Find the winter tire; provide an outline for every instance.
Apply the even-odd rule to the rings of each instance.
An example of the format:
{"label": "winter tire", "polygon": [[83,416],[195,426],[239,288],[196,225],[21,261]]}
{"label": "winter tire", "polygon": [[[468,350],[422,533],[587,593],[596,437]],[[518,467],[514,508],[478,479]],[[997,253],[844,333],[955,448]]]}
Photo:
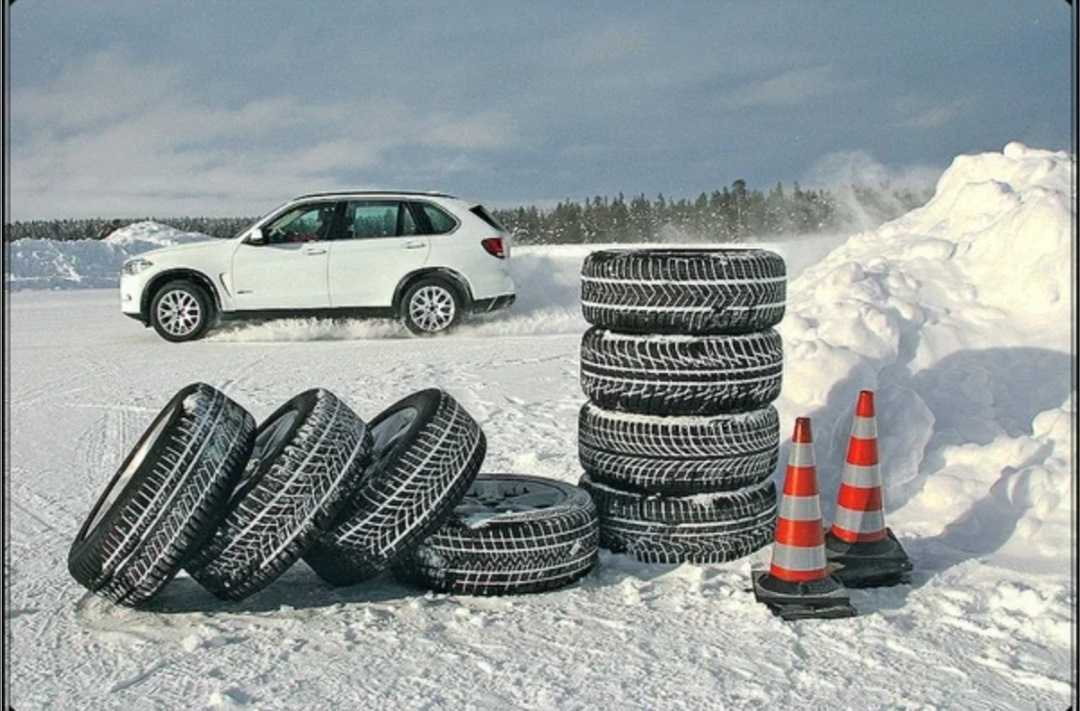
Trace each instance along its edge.
{"label": "winter tire", "polygon": [[259,426],[252,455],[241,480],[229,502],[228,511],[210,542],[186,568],[193,578],[213,594],[225,600],[238,600],[257,592],[287,570],[331,523],[360,483],[371,456],[373,438],[362,420],[344,403],[325,389],[312,389],[292,398]]}
{"label": "winter tire", "polygon": [[173,577],[210,536],[223,517],[229,497],[242,472],[254,443],[255,421],[245,409],[208,384],[196,383],[181,389],[158,414],[123,463],[91,511],[71,547],[68,559],[69,572],[82,586],[117,603],[135,605],[150,599]]}
{"label": "winter tire", "polygon": [[587,492],[573,485],[539,477],[512,475],[481,475],[473,483],[449,520],[394,567],[400,577],[437,591],[473,595],[496,595],[540,592],[566,586],[589,572],[596,562],[599,536],[596,508]]}
{"label": "winter tire", "polygon": [[737,491],[685,497],[665,497],[623,491],[594,482],[586,474],[579,484],[593,496],[601,522],[600,545],[614,552],[625,552],[646,563],[722,563],[747,556],[771,542],[775,526],[776,496],[772,480]]}
{"label": "winter tire", "polygon": [[664,417],[611,412],[586,402],[579,414],[579,457],[582,466],[593,481],[627,490],[677,496],[726,491],[757,484],[770,478],[775,470],[778,457],[779,425],[777,412],[772,406],[745,413],[707,417]]}
{"label": "winter tire", "polygon": [[305,556],[305,560],[321,578],[334,585],[349,585],[371,578],[388,568],[395,559],[407,553],[446,521],[475,478],[486,452],[486,440],[478,425],[453,397],[440,389],[427,389],[405,398],[378,415],[370,424],[374,442],[374,454],[368,475],[332,531],[320,537],[318,542]]}
{"label": "winter tire", "polygon": [[199,339],[205,334],[215,318],[215,304],[213,298],[200,286],[188,280],[175,280],[167,283],[158,290],[151,301],[149,318],[157,334],[170,342],[181,342]]}
{"label": "winter tire", "polygon": [[783,358],[781,336],[771,329],[750,334],[710,336],[633,335],[616,333],[593,327],[584,334],[581,346],[581,381],[584,392],[593,402],[608,409],[659,415],[710,415],[761,408],[777,398],[781,389]]}
{"label": "winter tire", "polygon": [[402,318],[407,328],[414,334],[427,336],[447,331],[457,324],[461,319],[464,305],[457,289],[442,279],[434,278],[425,278],[420,280],[406,291],[401,303]]}
{"label": "winter tire", "polygon": [[586,257],[582,270],[582,306],[585,319],[593,325],[617,331],[636,333],[708,334],[745,333],[764,329],[779,323],[784,313],[786,293],[786,270],[783,258],[769,251],[757,249],[641,249],[595,251]]}

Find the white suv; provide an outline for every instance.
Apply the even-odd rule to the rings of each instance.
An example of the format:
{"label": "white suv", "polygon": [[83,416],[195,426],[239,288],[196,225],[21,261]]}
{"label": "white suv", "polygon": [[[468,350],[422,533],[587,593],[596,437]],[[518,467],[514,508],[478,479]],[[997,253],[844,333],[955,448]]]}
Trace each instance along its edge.
{"label": "white suv", "polygon": [[287,316],[363,316],[400,317],[414,334],[434,334],[454,326],[466,312],[489,311],[510,306],[516,294],[509,272],[510,235],[482,206],[440,193],[351,191],[302,195],[277,208],[232,239],[204,241],[147,252],[124,263],[121,280],[122,312],[150,326],[169,342],[199,339],[218,319],[261,318]]}

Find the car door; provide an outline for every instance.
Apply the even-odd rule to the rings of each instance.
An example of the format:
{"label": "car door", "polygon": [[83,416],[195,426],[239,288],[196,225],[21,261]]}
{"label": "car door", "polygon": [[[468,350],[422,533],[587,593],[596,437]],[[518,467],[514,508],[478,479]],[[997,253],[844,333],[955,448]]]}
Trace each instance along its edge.
{"label": "car door", "polygon": [[263,241],[259,244],[241,243],[233,255],[232,278],[238,310],[294,310],[325,308],[330,306],[328,271],[331,237],[344,204],[338,201],[323,201],[299,205],[288,209],[262,226]]}
{"label": "car door", "polygon": [[345,205],[341,227],[331,245],[329,272],[330,301],[333,307],[388,307],[392,305],[394,291],[403,276],[426,265],[430,246],[428,237],[419,233],[416,215],[408,202],[388,199],[349,200]]}

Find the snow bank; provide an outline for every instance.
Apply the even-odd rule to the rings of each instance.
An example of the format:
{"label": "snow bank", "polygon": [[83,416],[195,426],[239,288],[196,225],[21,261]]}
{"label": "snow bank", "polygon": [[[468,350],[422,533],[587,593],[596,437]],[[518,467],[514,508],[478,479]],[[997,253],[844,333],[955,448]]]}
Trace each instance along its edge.
{"label": "snow bank", "polygon": [[[835,491],[858,389],[876,389],[887,508],[894,511],[911,502],[892,519],[930,528],[942,521],[954,546],[986,546],[980,527],[997,529],[1001,541],[988,553],[1025,547],[1028,554],[1060,560],[1067,551],[1060,527],[1068,525],[1070,480],[1068,439],[1061,431],[1071,423],[1069,329],[1075,312],[1070,309],[1070,234],[1075,217],[1071,187],[1072,156],[1011,143],[1002,152],[958,157],[938,181],[934,197],[924,206],[874,230],[856,234],[789,284],[788,313],[779,330],[785,338],[785,384],[778,406],[785,423],[802,414],[813,415],[823,491]],[[827,516],[834,502],[825,501]]]}
{"label": "snow bank", "polygon": [[13,241],[8,248],[9,267],[4,279],[7,288],[16,289],[35,288],[58,289],[116,287],[119,282],[119,270],[124,260],[133,255],[171,245],[212,239],[202,233],[189,233],[152,221],[143,221],[118,229],[101,241],[89,240],[63,241],[26,239]]}

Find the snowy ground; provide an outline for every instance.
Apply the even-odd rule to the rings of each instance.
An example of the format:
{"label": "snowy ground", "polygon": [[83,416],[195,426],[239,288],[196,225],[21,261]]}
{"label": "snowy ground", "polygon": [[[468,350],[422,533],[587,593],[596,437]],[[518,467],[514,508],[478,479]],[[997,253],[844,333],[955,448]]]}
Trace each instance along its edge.
{"label": "snowy ground", "polygon": [[786,248],[793,275],[783,331],[788,362],[780,408],[785,431],[796,414],[813,415],[828,516],[856,389],[877,388],[890,524],[916,561],[911,586],[851,593],[861,616],[845,621],[783,623],[752,601],[746,560],[724,566],[649,566],[606,554],[595,572],[573,588],[537,596],[489,599],[424,594],[386,579],[346,589],[328,589],[301,563],[270,588],[243,603],[222,604],[182,576],[146,612],[119,608],[86,593],[66,574],[66,549],[90,506],[126,451],[172,391],[196,379],[217,385],[262,418],[302,388],[330,387],[366,418],[409,391],[437,384],[455,394],[481,423],[489,439],[488,471],[518,471],[577,481],[576,414],[583,399],[578,383],[577,348],[584,325],[577,309],[577,270],[585,248],[520,249],[514,257],[521,298],[514,310],[439,339],[408,339],[394,324],[302,321],[229,328],[202,342],[171,346],[120,314],[114,290],[15,293],[11,310],[10,582],[11,678],[14,708],[427,708],[530,709],[623,708],[1065,708],[1072,692],[1074,583],[1070,580],[1072,471],[1068,271],[1070,205],[1061,173],[1072,168],[1068,157],[1012,147],[1000,154],[957,159],[929,206],[869,233],[842,239],[819,238]]}

